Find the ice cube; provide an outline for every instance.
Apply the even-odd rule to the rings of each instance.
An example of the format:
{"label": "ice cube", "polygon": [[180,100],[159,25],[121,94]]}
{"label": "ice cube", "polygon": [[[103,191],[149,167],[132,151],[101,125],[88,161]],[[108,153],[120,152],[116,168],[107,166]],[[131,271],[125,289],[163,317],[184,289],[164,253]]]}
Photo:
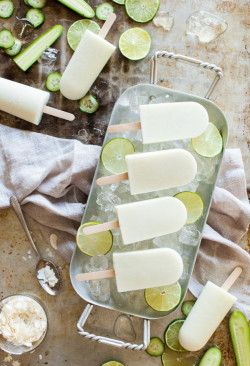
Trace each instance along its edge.
{"label": "ice cube", "polygon": [[104,270],[108,269],[108,259],[104,256],[106,255],[99,254],[101,255],[96,255],[92,257],[91,256],[90,263],[90,267],[92,271]]}
{"label": "ice cube", "polygon": [[111,192],[104,191],[102,190],[101,192],[97,194],[97,201],[96,199],[97,205],[99,205],[105,212],[114,211],[115,211],[115,206],[121,204],[121,199],[116,195]]}
{"label": "ice cube", "polygon": [[100,301],[105,302],[109,300],[110,298],[110,283],[109,279],[103,279],[99,280],[93,280],[89,281],[89,289],[92,296],[96,299]]}
{"label": "ice cube", "polygon": [[39,64],[40,63],[48,65],[51,65],[55,63],[59,55],[59,53],[60,51],[54,48],[52,48],[48,47],[43,53],[39,59],[38,60]]}
{"label": "ice cube", "polygon": [[167,12],[159,12],[161,13],[157,13],[153,20],[153,24],[157,27],[163,28],[166,31],[170,31],[172,28],[174,24],[174,20],[173,16],[172,16]]}
{"label": "ice cube", "polygon": [[216,38],[221,34],[225,32],[227,28],[227,22],[223,19],[215,15],[205,11],[200,10],[194,13],[187,19],[186,24],[186,33],[190,35],[194,35],[199,38],[200,42],[207,43],[212,41]]}
{"label": "ice cube", "polygon": [[201,234],[198,230],[197,231],[196,225],[185,225],[179,233],[179,241],[185,245],[196,246],[198,245]]}

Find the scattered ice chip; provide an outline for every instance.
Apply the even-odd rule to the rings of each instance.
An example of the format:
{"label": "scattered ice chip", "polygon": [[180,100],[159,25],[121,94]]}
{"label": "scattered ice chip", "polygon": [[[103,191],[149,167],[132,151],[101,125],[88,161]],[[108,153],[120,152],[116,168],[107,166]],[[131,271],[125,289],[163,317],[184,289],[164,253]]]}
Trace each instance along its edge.
{"label": "scattered ice chip", "polygon": [[45,267],[40,269],[38,272],[38,279],[44,281],[44,283],[48,283],[48,285],[52,288],[55,286],[58,281],[58,279],[55,274],[54,270],[47,265]]}
{"label": "scattered ice chip", "polygon": [[206,43],[211,42],[221,34],[225,32],[227,28],[227,22],[223,19],[215,15],[205,11],[200,10],[194,13],[187,19],[186,24],[186,33],[192,35],[196,35],[202,43]]}
{"label": "scattered ice chip", "polygon": [[201,235],[201,233],[197,230],[196,225],[185,225],[180,232],[179,237],[179,241],[184,244],[193,246],[197,246]]}
{"label": "scattered ice chip", "polygon": [[157,27],[163,28],[166,31],[170,31],[172,28],[174,24],[174,20],[173,16],[172,16],[167,12],[159,12],[161,13],[157,13],[153,20],[153,24]]}
{"label": "scattered ice chip", "polygon": [[116,195],[110,192],[105,191],[101,191],[97,196],[97,204],[106,212],[113,211],[115,210],[115,206],[121,204],[121,199]]}
{"label": "scattered ice chip", "polygon": [[39,63],[47,65],[51,65],[55,63],[59,54],[60,51],[56,49],[48,47],[43,53],[39,59],[38,60]]}
{"label": "scattered ice chip", "polygon": [[27,261],[27,258],[23,256],[22,255],[22,259],[25,261]]}
{"label": "scattered ice chip", "polygon": [[39,355],[39,359],[42,360],[43,356],[42,358],[42,355]]}

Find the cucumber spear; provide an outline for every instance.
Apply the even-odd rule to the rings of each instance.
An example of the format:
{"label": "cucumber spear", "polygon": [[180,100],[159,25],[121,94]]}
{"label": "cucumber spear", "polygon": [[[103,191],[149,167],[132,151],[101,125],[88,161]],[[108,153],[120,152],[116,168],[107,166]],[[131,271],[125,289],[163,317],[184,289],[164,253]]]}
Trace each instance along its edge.
{"label": "cucumber spear", "polygon": [[235,355],[236,361],[237,366],[250,366],[250,329],[247,321],[245,317],[240,311],[234,310],[230,316],[229,320],[229,324],[230,334],[232,342]]}
{"label": "cucumber spear", "polygon": [[57,0],[60,2],[64,5],[81,15],[87,18],[93,18],[95,14],[94,10],[90,7],[90,5],[83,0]]}

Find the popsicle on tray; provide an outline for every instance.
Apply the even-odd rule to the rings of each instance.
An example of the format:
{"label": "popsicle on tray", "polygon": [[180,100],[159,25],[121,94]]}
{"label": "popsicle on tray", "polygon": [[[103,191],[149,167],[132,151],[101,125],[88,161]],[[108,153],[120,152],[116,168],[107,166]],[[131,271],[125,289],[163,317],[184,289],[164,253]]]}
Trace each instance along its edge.
{"label": "popsicle on tray", "polygon": [[107,128],[110,133],[116,133],[131,130],[142,130],[142,136],[143,144],[156,143],[160,142],[178,140],[192,138],[200,136],[207,128],[209,120],[208,114],[205,108],[200,104],[196,102],[177,102],[173,103],[164,103],[156,104],[140,105],[140,122],[134,122],[123,124],[111,125]]}
{"label": "popsicle on tray", "polygon": [[0,77],[0,110],[13,115],[36,125],[40,123],[43,113],[49,114],[57,117],[72,121],[75,117],[73,114],[66,112],[47,106],[50,96],[48,92],[44,91],[22,84],[9,80]]}
{"label": "popsicle on tray", "polygon": [[77,48],[64,72],[60,81],[60,91],[67,99],[74,100],[81,99],[88,91],[115,50],[117,48],[104,39],[108,31],[116,18],[116,16],[113,12],[108,18],[98,35],[88,30],[86,30]]}
{"label": "popsicle on tray", "polygon": [[241,267],[236,267],[221,288],[209,281],[206,284],[179,332],[179,341],[182,346],[189,351],[199,351],[208,341],[225,316],[236,301],[236,297],[227,292],[232,285],[241,273],[242,271]]}
{"label": "popsicle on tray", "polygon": [[110,176],[101,177],[95,182],[100,186],[126,180],[129,180],[131,195],[150,192],[186,185],[193,180],[197,172],[197,166],[195,158],[187,151],[183,149],[172,149],[170,150],[166,150],[136,154],[131,154],[126,156],[126,161],[128,172]]}
{"label": "popsicle on tray", "polygon": [[131,244],[131,243],[145,240],[179,231],[186,224],[187,212],[185,205],[179,200],[173,197],[163,197],[148,200],[124,204],[116,206],[118,221],[115,221],[87,227],[83,229],[83,233],[87,235],[118,228],[120,228],[121,236],[124,244]]}
{"label": "popsicle on tray", "polygon": [[168,285],[176,282],[181,277],[183,270],[183,264],[181,256],[174,250],[169,248],[161,248],[157,249],[152,249],[129,252],[113,252],[113,262],[114,270],[110,270],[94,272],[84,273],[76,275],[76,279],[79,281],[86,281],[96,279],[106,278],[115,276],[118,292],[122,292],[142,289]]}

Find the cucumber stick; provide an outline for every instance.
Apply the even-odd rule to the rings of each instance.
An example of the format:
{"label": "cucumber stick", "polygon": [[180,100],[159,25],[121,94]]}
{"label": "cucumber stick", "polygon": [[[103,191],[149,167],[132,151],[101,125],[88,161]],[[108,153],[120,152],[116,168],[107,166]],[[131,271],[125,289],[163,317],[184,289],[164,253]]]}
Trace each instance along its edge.
{"label": "cucumber stick", "polygon": [[229,329],[235,355],[236,361],[237,366],[250,366],[250,329],[247,321],[245,317],[240,311],[234,310],[230,316],[229,321]]}
{"label": "cucumber stick", "polygon": [[222,354],[219,348],[215,346],[208,349],[203,356],[198,366],[220,366],[222,357]]}
{"label": "cucumber stick", "polygon": [[19,54],[13,59],[16,64],[24,71],[25,71],[31,66],[35,63],[45,50],[53,44],[59,37],[62,33],[63,29],[61,25],[55,25],[40,36],[33,42],[23,51]]}
{"label": "cucumber stick", "polygon": [[95,14],[94,10],[90,7],[90,5],[83,0],[57,0],[69,8],[81,15],[87,18],[93,18]]}

